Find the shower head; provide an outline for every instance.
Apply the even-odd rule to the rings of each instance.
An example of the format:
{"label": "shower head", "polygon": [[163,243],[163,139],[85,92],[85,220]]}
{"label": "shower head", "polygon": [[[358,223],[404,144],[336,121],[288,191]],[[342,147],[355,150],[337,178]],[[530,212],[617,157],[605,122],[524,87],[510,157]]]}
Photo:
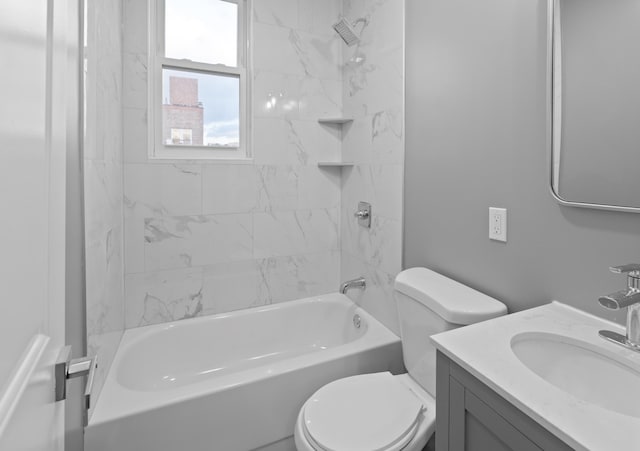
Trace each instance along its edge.
{"label": "shower head", "polygon": [[333,25],[334,30],[336,31],[348,46],[352,46],[358,43],[360,39],[357,35],[355,30],[351,24],[343,17],[338,22]]}

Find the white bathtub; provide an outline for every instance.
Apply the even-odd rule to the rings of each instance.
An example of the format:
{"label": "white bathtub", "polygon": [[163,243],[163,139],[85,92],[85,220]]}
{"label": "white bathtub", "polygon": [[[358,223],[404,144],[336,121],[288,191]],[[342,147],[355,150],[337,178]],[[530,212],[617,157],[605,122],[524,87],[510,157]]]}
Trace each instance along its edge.
{"label": "white bathtub", "polygon": [[[298,410],[305,400],[320,387],[333,380],[355,374],[382,371],[401,372],[403,368],[400,339],[340,293],[315,297],[230,313],[128,330],[124,335],[85,434],[86,451],[162,451],[189,450],[244,451],[264,447],[269,450],[289,449]],[[360,327],[356,328],[353,320],[356,313],[361,319]]]}

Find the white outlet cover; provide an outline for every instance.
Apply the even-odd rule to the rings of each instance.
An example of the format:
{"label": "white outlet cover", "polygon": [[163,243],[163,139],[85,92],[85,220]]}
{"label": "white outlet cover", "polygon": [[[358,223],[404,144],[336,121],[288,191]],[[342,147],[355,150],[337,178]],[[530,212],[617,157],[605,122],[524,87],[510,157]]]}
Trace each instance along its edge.
{"label": "white outlet cover", "polygon": [[489,207],[489,238],[496,241],[507,242],[507,211],[505,208],[501,208]]}

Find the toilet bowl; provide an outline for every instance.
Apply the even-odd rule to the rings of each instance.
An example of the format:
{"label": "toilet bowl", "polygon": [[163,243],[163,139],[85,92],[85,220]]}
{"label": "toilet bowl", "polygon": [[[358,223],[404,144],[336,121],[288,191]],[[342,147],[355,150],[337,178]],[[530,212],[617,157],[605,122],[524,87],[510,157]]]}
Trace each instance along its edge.
{"label": "toilet bowl", "polygon": [[406,374],[395,375],[385,372],[355,376],[340,379],[324,386],[308,399],[299,412],[295,428],[294,437],[298,451],[421,451],[433,433],[435,426],[435,399]]}
{"label": "toilet bowl", "polygon": [[430,335],[507,314],[506,306],[494,299],[426,268],[411,268],[400,273],[396,278],[394,287],[397,304],[406,374],[394,375],[387,372],[359,375],[336,380],[319,389],[306,401],[300,410],[294,430],[294,439],[298,451],[420,451],[427,443],[435,430],[435,375],[436,351],[429,339]]}

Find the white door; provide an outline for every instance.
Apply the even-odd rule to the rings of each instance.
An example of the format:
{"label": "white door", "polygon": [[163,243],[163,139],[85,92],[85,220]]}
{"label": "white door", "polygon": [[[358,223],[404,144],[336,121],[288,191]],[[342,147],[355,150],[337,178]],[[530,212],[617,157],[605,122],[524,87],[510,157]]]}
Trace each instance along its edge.
{"label": "white door", "polygon": [[53,364],[64,344],[65,212],[65,85],[67,5],[65,0],[31,0],[27,1],[0,1],[0,294],[0,447],[1,451],[38,450],[56,451],[64,448],[64,402],[54,402]]}

